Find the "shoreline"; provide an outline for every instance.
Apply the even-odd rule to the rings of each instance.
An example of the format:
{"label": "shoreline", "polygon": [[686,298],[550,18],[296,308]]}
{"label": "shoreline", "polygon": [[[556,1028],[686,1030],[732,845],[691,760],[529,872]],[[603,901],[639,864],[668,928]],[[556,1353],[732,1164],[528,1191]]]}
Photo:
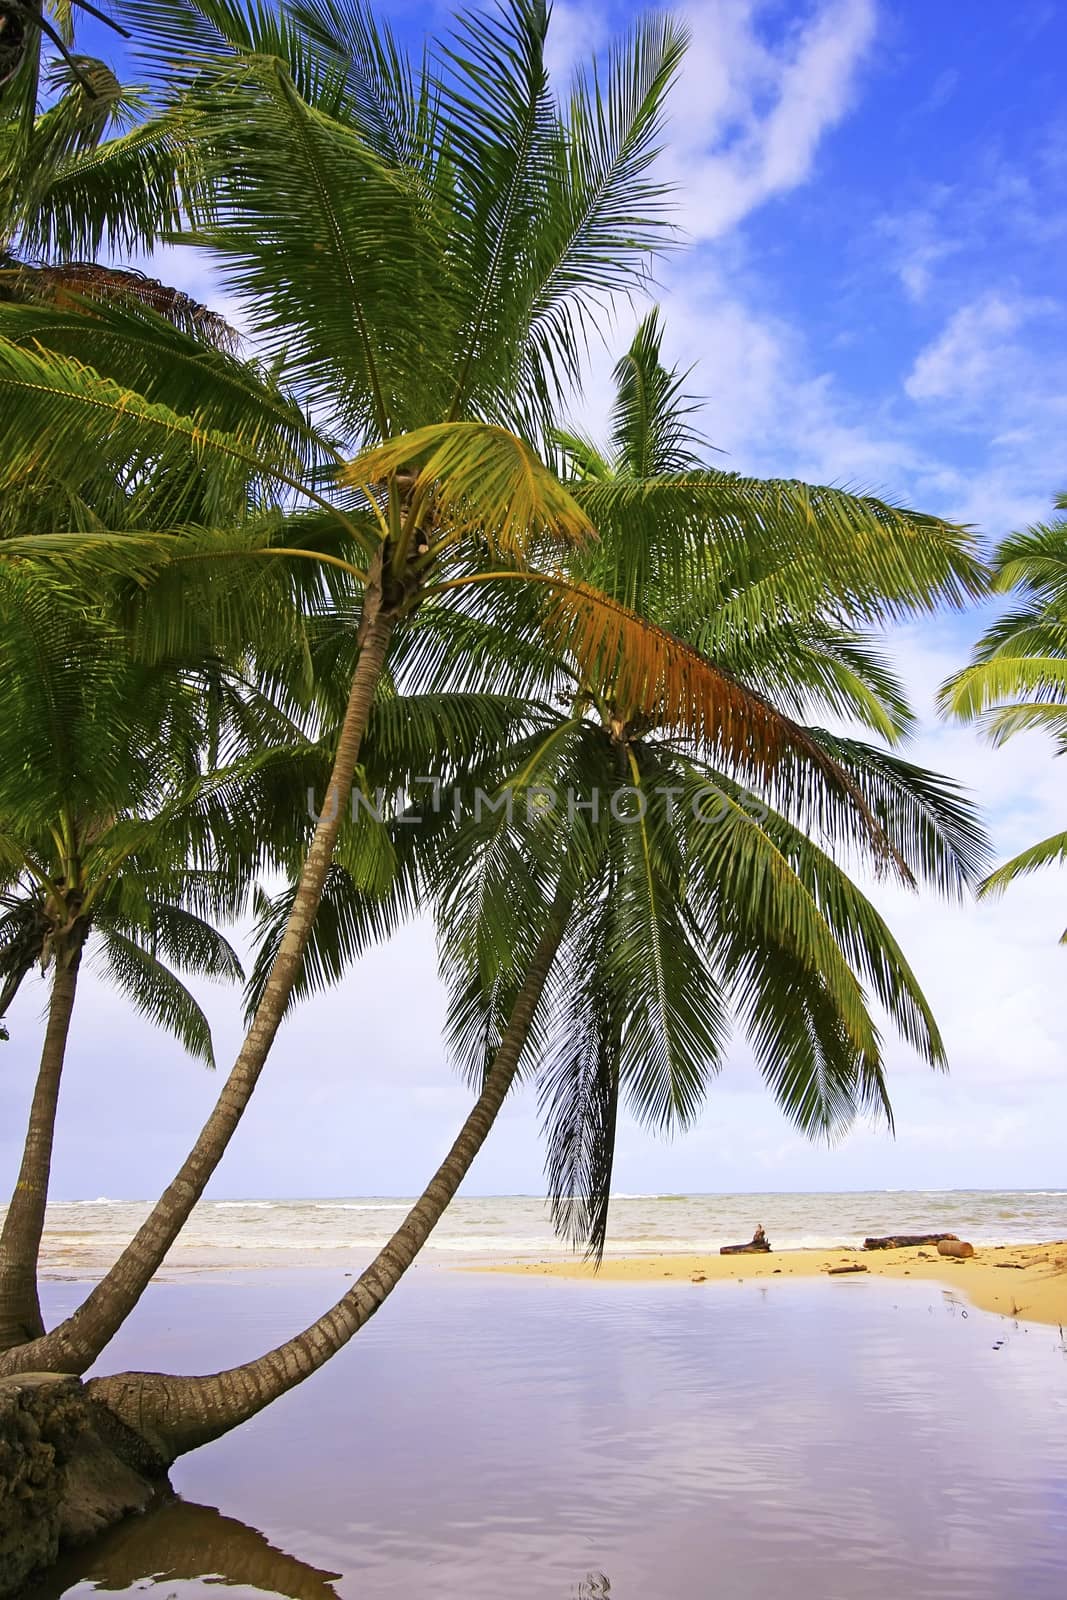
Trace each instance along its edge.
{"label": "shoreline", "polygon": [[[799,1277],[832,1276],[839,1282],[864,1276],[934,1282],[960,1290],[976,1307],[1014,1319],[1064,1327],[1067,1323],[1067,1240],[1021,1245],[976,1246],[972,1259],[941,1258],[933,1246],[870,1251],[851,1247],[772,1250],[765,1254],[725,1256],[693,1253],[606,1257],[598,1269],[581,1259],[510,1260],[490,1263],[456,1265],[456,1270],[490,1274],[526,1275],[601,1282],[658,1283],[749,1282],[779,1275]],[[832,1268],[862,1266],[868,1271],[833,1275]]]}

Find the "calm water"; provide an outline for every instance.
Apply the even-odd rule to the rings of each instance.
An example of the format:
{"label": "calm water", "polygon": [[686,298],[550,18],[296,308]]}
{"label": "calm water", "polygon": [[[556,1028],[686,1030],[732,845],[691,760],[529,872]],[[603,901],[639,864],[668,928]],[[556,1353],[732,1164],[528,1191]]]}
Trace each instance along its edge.
{"label": "calm water", "polygon": [[[362,1600],[804,1600],[1062,1600],[1067,1559],[1067,1354],[1057,1329],[1019,1326],[960,1305],[947,1290],[875,1280],[645,1286],[467,1276],[421,1268],[337,1361],[248,1426],[179,1463],[174,1480],[188,1503],[133,1522],[75,1560],[39,1600],[137,1591],[180,1600],[230,1593]],[[201,1370],[248,1356],[313,1316],[345,1283],[340,1273],[290,1271],[157,1285],[108,1361]],[[50,1285],[54,1314],[74,1302],[74,1284]]]}
{"label": "calm water", "polygon": [[[716,1251],[721,1244],[749,1239],[760,1221],[777,1248],[861,1243],[865,1235],[931,1231],[954,1231],[980,1245],[1067,1238],[1067,1190],[1026,1192],[946,1191],[815,1194],[756,1194],[617,1196],[612,1204],[608,1253],[623,1254],[664,1251]],[[307,1259],[364,1262],[401,1221],[409,1201],[394,1196],[349,1199],[226,1201],[200,1204],[167,1262],[172,1271],[253,1264],[279,1265]],[[543,1200],[531,1197],[460,1198],[452,1204],[427,1247],[429,1258],[552,1256],[564,1252],[553,1235]],[[103,1270],[144,1217],[148,1206],[102,1199],[49,1206],[44,1268],[51,1273],[89,1275]]]}

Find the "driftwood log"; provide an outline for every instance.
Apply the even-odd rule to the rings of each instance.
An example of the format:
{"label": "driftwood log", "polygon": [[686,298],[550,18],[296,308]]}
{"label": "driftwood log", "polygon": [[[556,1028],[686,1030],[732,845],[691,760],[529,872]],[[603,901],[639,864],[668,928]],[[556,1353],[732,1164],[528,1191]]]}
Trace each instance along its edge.
{"label": "driftwood log", "polygon": [[850,1263],[827,1268],[828,1275],[842,1275],[860,1273],[865,1273],[870,1270],[866,1265],[858,1263]]}
{"label": "driftwood log", "polygon": [[732,1255],[754,1253],[770,1253],[771,1247],[767,1239],[762,1225],[758,1225],[751,1242],[743,1244],[720,1247],[720,1255]]}
{"label": "driftwood log", "polygon": [[937,1245],[944,1241],[957,1241],[958,1236],[951,1233],[930,1233],[926,1234],[904,1235],[865,1238],[864,1249],[869,1250],[906,1248],[925,1245]]}

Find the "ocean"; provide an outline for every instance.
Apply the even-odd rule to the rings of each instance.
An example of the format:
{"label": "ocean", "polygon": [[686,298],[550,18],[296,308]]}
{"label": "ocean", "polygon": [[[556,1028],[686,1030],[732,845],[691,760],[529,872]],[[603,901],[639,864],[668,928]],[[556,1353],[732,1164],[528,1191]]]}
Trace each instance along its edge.
{"label": "ocean", "polygon": [[[607,1254],[618,1256],[675,1252],[713,1253],[723,1244],[747,1241],[760,1223],[777,1249],[861,1245],[866,1235],[953,1231],[978,1246],[1067,1239],[1067,1189],[1025,1191],[952,1190],[791,1193],[616,1195],[612,1200]],[[202,1201],[167,1260],[163,1275],[218,1268],[365,1262],[401,1222],[411,1199],[404,1197],[374,1196],[345,1198]],[[454,1200],[423,1253],[424,1262],[450,1263],[562,1257],[570,1252],[554,1235],[544,1199],[531,1196],[469,1197]],[[49,1206],[42,1262],[46,1276],[89,1278],[103,1271],[147,1214],[148,1203],[101,1198]]]}

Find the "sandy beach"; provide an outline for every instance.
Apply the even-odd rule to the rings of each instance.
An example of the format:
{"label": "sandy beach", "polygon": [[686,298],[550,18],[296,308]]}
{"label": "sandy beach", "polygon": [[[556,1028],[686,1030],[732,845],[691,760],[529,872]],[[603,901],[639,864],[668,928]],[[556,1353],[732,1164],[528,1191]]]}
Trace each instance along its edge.
{"label": "sandy beach", "polygon": [[776,1276],[812,1277],[827,1276],[841,1282],[862,1274],[834,1273],[834,1268],[862,1266],[869,1275],[898,1279],[933,1280],[952,1286],[976,1306],[1015,1319],[1064,1326],[1067,1322],[1067,1241],[976,1248],[974,1257],[963,1259],[940,1257],[935,1246],[862,1252],[849,1248],[776,1251],[755,1255],[657,1254],[605,1259],[598,1270],[580,1259],[501,1262],[467,1270],[614,1282],[658,1282],[667,1281],[742,1282]]}

